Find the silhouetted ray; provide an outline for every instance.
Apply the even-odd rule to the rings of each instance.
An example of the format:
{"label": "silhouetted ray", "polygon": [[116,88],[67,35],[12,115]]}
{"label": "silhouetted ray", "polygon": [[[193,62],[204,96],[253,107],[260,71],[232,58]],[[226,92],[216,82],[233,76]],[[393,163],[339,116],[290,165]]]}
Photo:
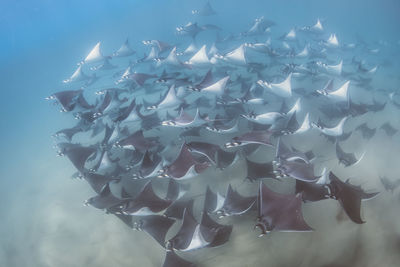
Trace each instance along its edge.
{"label": "silhouetted ray", "polygon": [[285,145],[281,138],[279,138],[276,146],[276,150],[275,157],[278,159],[282,159],[288,161],[301,161],[305,163],[310,163],[311,158],[309,158],[313,155],[309,153],[308,157],[307,154],[299,151],[292,151],[289,147]]}
{"label": "silhouetted ray", "polygon": [[139,230],[145,231],[147,233],[151,236],[163,247],[165,247],[165,238],[168,231],[175,222],[175,220],[163,216],[153,215],[149,215],[151,216],[147,216],[139,221],[140,222],[133,227],[136,227],[138,231]]}
{"label": "silhouetted ray", "polygon": [[151,156],[151,153],[148,151],[146,151],[142,158],[139,170],[134,174],[134,178],[144,178],[153,177],[157,176],[159,169],[160,171],[162,167],[161,165],[162,161],[161,157],[156,154],[156,153]]}
{"label": "silhouetted ray", "polygon": [[369,105],[368,106],[368,110],[372,112],[376,112],[381,111],[385,108],[386,104],[386,102],[381,103],[377,102],[374,98],[373,100],[373,104]]}
{"label": "silhouetted ray", "polygon": [[111,153],[106,150],[105,150],[101,152],[101,155],[96,165],[91,168],[90,170],[91,172],[95,172],[99,174],[109,175],[115,170],[117,166],[117,162],[119,161],[119,158],[111,159],[110,154]]}
{"label": "silhouetted ray", "polygon": [[362,154],[359,159],[356,158],[354,153],[347,153],[343,151],[338,142],[336,144],[336,155],[339,161],[339,163],[343,164],[346,167],[354,165],[358,163],[363,157],[365,153]]}
{"label": "silhouetted ray", "polygon": [[260,144],[250,144],[248,145],[247,145],[241,148],[240,152],[242,152],[246,157],[250,156],[258,151],[259,148],[262,147]]}
{"label": "silhouetted ray", "polygon": [[220,134],[228,134],[235,133],[239,131],[238,126],[238,121],[235,121],[233,125],[229,125],[222,123],[223,122],[217,123],[217,117],[213,126],[207,126],[205,127],[208,131]]}
{"label": "silhouetted ray", "polygon": [[[177,234],[169,240],[169,246],[174,249],[182,251],[188,251],[206,247],[212,242],[205,240],[201,231],[201,226],[195,219],[192,214],[185,209],[184,214],[182,225]],[[211,234],[208,228],[206,231]],[[214,231],[214,236],[216,234]]]}
{"label": "silhouetted ray", "polygon": [[208,247],[215,247],[220,246],[228,242],[232,231],[233,227],[232,225],[223,225],[219,224],[212,219],[207,213],[208,212],[203,212],[201,221],[200,225],[200,229],[201,233],[206,241],[209,242]]}
{"label": "silhouetted ray", "polygon": [[262,16],[262,17],[255,19],[254,23],[250,29],[246,32],[243,34],[247,35],[264,34],[267,30],[269,28],[272,26],[276,25],[275,24],[274,22],[266,19]]}
{"label": "silhouetted ray", "polygon": [[350,115],[354,117],[363,115],[364,114],[368,112],[368,106],[364,104],[358,104],[354,103],[350,98],[348,105],[348,108],[344,110]]}
{"label": "silhouetted ray", "polygon": [[112,118],[113,121],[115,122],[119,122],[126,121],[124,122],[131,121],[137,121],[141,119],[137,114],[137,110],[140,109],[141,106],[140,105],[136,105],[135,99],[133,99],[130,104],[129,106],[125,107],[119,109],[118,113],[114,116]]}
{"label": "silhouetted ray", "polygon": [[212,213],[216,212],[221,209],[224,203],[225,198],[223,197],[218,193],[216,193],[216,194],[212,192],[209,186],[207,186],[204,203],[203,211],[207,213]]}
{"label": "silhouetted ray", "polygon": [[134,227],[134,223],[133,222],[132,216],[128,215],[121,214],[115,213],[117,214],[113,214],[128,226],[128,227],[132,229]]}
{"label": "silhouetted ray", "polygon": [[223,149],[219,149],[217,152],[216,157],[216,164],[217,168],[222,169],[224,169],[232,165],[238,160],[239,156],[238,152],[236,151],[231,152],[222,150]]}
{"label": "silhouetted ray", "polygon": [[246,178],[250,180],[251,181],[253,181],[264,178],[275,178],[274,170],[272,162],[264,163],[259,163],[251,161],[247,159],[246,158],[247,169],[247,173]]}
{"label": "silhouetted ray", "polygon": [[276,178],[286,177],[287,176],[292,178],[295,179],[307,182],[312,182],[318,180],[319,177],[314,176],[314,168],[313,164],[301,161],[288,161],[284,159],[280,159],[276,165],[276,174],[277,172]]}
{"label": "silhouetted ray", "polygon": [[103,99],[99,106],[97,108],[99,114],[103,114],[105,110],[109,107],[113,99],[113,97],[112,93],[108,90],[104,93]]}
{"label": "silhouetted ray", "polygon": [[194,199],[187,200],[181,199],[178,200],[173,202],[173,204],[167,208],[168,209],[164,212],[164,216],[166,216],[170,218],[181,219],[183,219],[185,208],[188,212],[193,213],[193,211]]}
{"label": "silhouetted ray", "polygon": [[128,137],[116,142],[117,146],[126,148],[133,147],[134,149],[138,149],[139,151],[144,152],[156,146],[156,144],[154,141],[146,139],[143,135],[143,131],[139,130]]}
{"label": "silhouetted ray", "polygon": [[389,178],[384,177],[380,177],[380,180],[386,191],[393,193],[394,190],[396,190],[396,188],[400,186],[400,179],[394,180],[395,181],[387,179]]}
{"label": "silhouetted ray", "polygon": [[343,142],[350,138],[350,136],[351,136],[353,132],[351,131],[347,133],[344,133],[340,136],[331,136],[323,134],[320,134],[323,136],[330,142],[335,144],[337,142]]}
{"label": "silhouetted ray", "polygon": [[296,180],[295,192],[296,194],[301,193],[301,194],[303,201],[308,202],[312,202],[319,201],[330,198],[330,190],[328,185],[315,182],[305,182],[300,180]]}
{"label": "silhouetted ray", "polygon": [[272,135],[272,133],[268,131],[252,131],[254,132],[249,132],[238,137],[233,138],[231,142],[225,144],[225,147],[232,147],[245,145],[250,144],[259,144],[268,146],[272,146],[270,139]]}
{"label": "silhouetted ray", "polygon": [[255,226],[261,229],[261,235],[264,235],[273,230],[280,231],[296,232],[311,231],[313,230],[305,221],[302,215],[302,199],[301,194],[293,195],[288,195],[276,193],[260,182],[258,198],[257,197],[258,209],[258,222]]}
{"label": "silhouetted ray", "polygon": [[166,209],[171,205],[172,201],[168,200],[162,199],[155,194],[152,188],[151,181],[149,181],[140,192],[137,197],[126,202],[126,203],[122,209],[123,214],[130,215],[140,215],[144,216],[149,215],[153,215],[161,212]]}
{"label": "silhouetted ray", "polygon": [[161,124],[161,121],[157,113],[158,112],[156,112],[146,115],[141,114],[140,111],[137,111],[138,116],[141,118],[141,128],[144,130],[149,130]]}
{"label": "silhouetted ray", "polygon": [[205,5],[204,5],[202,9],[198,10],[194,10],[193,9],[192,14],[203,16],[208,16],[215,15],[216,13],[212,7],[209,1],[207,1]]}
{"label": "silhouetted ray", "polygon": [[231,186],[229,184],[224,202],[224,203],[221,209],[217,211],[217,213],[223,215],[221,216],[226,216],[241,215],[245,213],[251,209],[255,203],[256,197],[245,197],[241,196],[238,192],[233,190]]}
{"label": "silhouetted ray", "polygon": [[170,179],[169,182],[167,192],[166,199],[173,201],[175,201],[179,199],[189,190],[190,186],[191,185],[181,185],[176,181],[174,179]]}
{"label": "silhouetted ray", "polygon": [[83,174],[83,177],[89,184],[96,193],[100,194],[100,193],[106,184],[113,180],[119,180],[108,176],[98,174],[89,172]]}
{"label": "silhouetted ray", "polygon": [[343,182],[331,172],[329,175],[330,182],[330,186],[332,198],[337,199],[351,220],[356,223],[361,224],[365,222],[361,218],[360,212],[361,206],[361,200],[371,199],[379,193],[367,193],[363,191],[361,187],[353,185],[347,182]]}
{"label": "silhouetted ray", "polygon": [[194,128],[189,128],[189,129],[182,132],[181,132],[179,136],[182,137],[199,137],[201,135],[200,132],[201,131],[202,127],[192,127]]}
{"label": "silhouetted ray", "polygon": [[188,22],[186,25],[179,27],[176,28],[178,34],[182,35],[186,35],[191,37],[194,39],[198,34],[199,33],[204,30],[201,26],[200,28],[197,23]]}
{"label": "silhouetted ray", "polygon": [[193,152],[198,153],[207,157],[208,160],[214,164],[216,164],[216,160],[215,158],[217,150],[218,152],[219,147],[216,145],[208,143],[202,142],[191,142],[187,144],[189,151]]}
{"label": "silhouetted ray", "polygon": [[65,112],[72,111],[75,107],[78,97],[82,94],[83,90],[69,90],[67,91],[63,91],[55,93],[45,99],[51,100],[54,99],[61,105],[63,111]]}
{"label": "silhouetted ray", "polygon": [[175,161],[160,171],[159,177],[168,177],[180,179],[186,179],[191,178],[199,173],[203,172],[209,166],[209,162],[200,162],[196,161],[192,154],[190,152],[186,144],[183,144],[179,154]]}
{"label": "silhouetted ray", "polygon": [[158,76],[152,75],[151,75],[144,73],[134,73],[130,75],[129,74],[129,79],[132,79],[137,85],[142,86],[144,85],[147,80],[156,78]]}
{"label": "silhouetted ray", "polygon": [[203,78],[199,84],[195,85],[194,85],[192,89],[200,91],[200,90],[209,86],[213,84],[214,80],[211,70],[209,70]]}
{"label": "silhouetted ray", "polygon": [[299,123],[298,123],[296,115],[296,111],[294,111],[289,118],[289,119],[286,124],[285,129],[283,131],[284,134],[292,134],[296,132],[300,127]]}
{"label": "silhouetted ray", "polygon": [[80,132],[82,132],[82,128],[77,126],[74,126],[76,127],[61,130],[56,132],[54,135],[55,137],[59,137],[61,135],[65,137],[68,141],[71,141],[74,135]]}
{"label": "silhouetted ray", "polygon": [[387,136],[391,137],[397,133],[398,131],[398,129],[396,129],[388,122],[385,123],[379,128],[385,131],[386,135],[389,135]]}
{"label": "silhouetted ray", "polygon": [[86,203],[87,204],[99,209],[107,209],[120,205],[125,202],[122,200],[113,195],[110,189],[109,183],[107,183],[98,195],[87,200]]}
{"label": "silhouetted ray", "polygon": [[85,163],[87,160],[96,150],[94,147],[85,147],[77,145],[71,145],[69,146],[65,147],[61,154],[65,154],[69,159],[78,171],[83,172],[84,172]]}
{"label": "silhouetted ray", "polygon": [[367,124],[368,123],[363,123],[354,129],[360,131],[363,137],[363,138],[368,140],[372,138],[375,134],[376,132],[376,128],[369,128]]}
{"label": "silhouetted ray", "polygon": [[113,55],[113,56],[118,57],[125,57],[133,55],[135,52],[131,47],[130,48],[129,41],[127,38],[126,40],[122,45]]}

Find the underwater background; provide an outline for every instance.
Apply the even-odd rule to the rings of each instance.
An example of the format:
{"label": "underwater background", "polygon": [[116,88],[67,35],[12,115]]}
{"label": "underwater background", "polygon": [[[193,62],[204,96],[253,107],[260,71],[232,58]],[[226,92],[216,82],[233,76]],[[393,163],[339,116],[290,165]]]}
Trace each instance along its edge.
{"label": "underwater background", "polygon": [[[76,179],[69,179],[75,170],[66,158],[56,156],[52,134],[71,124],[73,120],[45,101],[45,97],[63,89],[62,81],[70,76],[77,64],[98,41],[102,41],[103,51],[109,54],[128,38],[133,48],[143,55],[141,40],[157,39],[172,43],[176,42],[175,28],[195,19],[190,11],[202,6],[205,1],[183,0],[132,0],[94,1],[6,0],[0,2],[0,79],[1,83],[0,114],[1,131],[0,146],[0,248],[0,266],[52,266],[63,267],[78,266],[161,266],[165,251],[143,232],[132,232],[115,217],[81,204],[94,194],[87,185]],[[346,221],[339,223],[335,220],[337,203],[312,203],[304,209],[305,216],[317,231],[310,233],[275,233],[259,239],[253,229],[253,223],[233,219],[235,237],[226,245],[215,250],[207,249],[188,253],[191,260],[201,266],[397,266],[400,261],[400,205],[399,189],[392,194],[384,190],[379,177],[400,178],[400,134],[389,138],[380,130],[368,143],[356,139],[351,145],[368,151],[362,162],[355,168],[341,172],[347,177],[354,177],[357,184],[382,193],[363,205],[363,216],[367,222],[363,226]],[[295,26],[310,25],[318,18],[324,19],[324,29],[336,33],[342,42],[365,42],[381,50],[373,59],[383,66],[378,73],[379,87],[395,92],[400,86],[400,0],[357,0],[351,1],[299,0],[265,1],[213,0],[211,4],[218,14],[210,18],[199,18],[201,22],[213,23],[227,32],[239,32],[249,28],[256,17],[264,16],[277,24],[273,31],[285,32]],[[387,121],[396,128],[400,128],[400,111],[388,103],[384,111],[370,117],[369,124],[378,126]],[[314,140],[302,140],[304,146]]]}

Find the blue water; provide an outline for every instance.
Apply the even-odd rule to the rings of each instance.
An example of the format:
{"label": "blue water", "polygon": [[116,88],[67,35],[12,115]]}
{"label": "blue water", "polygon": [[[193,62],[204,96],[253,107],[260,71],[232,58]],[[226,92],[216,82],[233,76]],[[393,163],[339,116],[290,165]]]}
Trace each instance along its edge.
{"label": "blue water", "polygon": [[[162,250],[152,247],[143,234],[144,246],[132,238],[115,237],[128,234],[117,221],[106,221],[108,217],[100,215],[91,209],[83,208],[81,204],[91,193],[82,184],[68,179],[74,171],[66,159],[56,157],[51,135],[58,130],[70,125],[71,119],[58,112],[58,108],[49,104],[44,98],[63,88],[61,81],[69,77],[78,63],[98,41],[102,41],[102,50],[112,53],[127,37],[140,56],[144,51],[141,40],[158,39],[173,43],[184,42],[188,40],[174,35],[175,28],[195,19],[191,14],[191,10],[202,6],[203,1],[187,0],[112,0],[67,0],[52,1],[48,0],[2,0],[0,4],[0,72],[1,89],[0,108],[0,211],[2,215],[0,222],[0,266],[8,267],[37,266],[159,266],[163,256]],[[286,32],[294,26],[312,25],[319,18],[323,19],[327,31],[337,34],[342,43],[357,42],[356,35],[371,44],[371,48],[381,46],[383,52],[377,57],[390,63],[390,68],[384,69],[392,78],[390,83],[384,83],[380,86],[394,90],[400,89],[400,15],[400,0],[357,0],[353,1],[303,0],[264,1],[258,0],[213,0],[212,4],[218,15],[208,19],[227,32],[239,32],[248,29],[255,18],[262,16],[277,22],[276,31]],[[382,252],[376,243],[369,253],[375,253],[385,266],[394,266],[392,261],[385,262],[385,253],[383,249],[386,245],[382,240]],[[378,235],[385,231],[400,232],[400,216],[393,215],[395,222],[385,224],[385,230],[380,229]],[[229,265],[223,260],[205,264],[203,266],[268,266],[242,263]],[[388,160],[398,166],[398,151],[390,150],[390,144],[382,137],[382,142],[387,145],[388,153],[397,156]],[[386,198],[381,206],[398,213],[399,209],[389,205],[392,199]],[[282,266],[285,261],[278,257],[272,260],[271,266]],[[244,252],[242,257],[257,257],[258,253],[238,249]],[[399,113],[388,113],[395,121],[399,124]],[[107,254],[107,249],[118,252],[120,258]],[[281,244],[291,240],[285,236],[277,241]],[[101,227],[88,227],[99,220]],[[377,219],[373,212],[368,211],[372,221]],[[113,231],[104,234],[101,226]],[[392,140],[398,148],[399,136]],[[380,260],[367,266],[380,266]],[[69,256],[64,255],[68,249],[72,251]],[[373,242],[374,238],[370,236],[365,239]],[[322,231],[340,231],[326,228]],[[200,17],[202,23],[209,21]],[[230,262],[232,254],[225,259]],[[237,256],[238,263],[243,258]],[[396,243],[387,246],[400,246]]]}

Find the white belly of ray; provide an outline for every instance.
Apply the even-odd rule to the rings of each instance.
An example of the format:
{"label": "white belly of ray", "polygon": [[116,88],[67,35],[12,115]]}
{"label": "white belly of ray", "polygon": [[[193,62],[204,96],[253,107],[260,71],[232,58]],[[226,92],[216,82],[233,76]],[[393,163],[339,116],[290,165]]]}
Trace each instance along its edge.
{"label": "white belly of ray", "polygon": [[224,92],[228,81],[230,77],[228,76],[225,77],[213,84],[201,90],[201,92],[205,92],[210,93],[217,95],[222,95]]}
{"label": "white belly of ray", "polygon": [[199,126],[205,123],[205,122],[200,116],[198,108],[195,115],[195,117],[190,122],[182,123],[176,123],[176,127],[194,127]]}
{"label": "white belly of ray", "polygon": [[215,44],[214,42],[210,49],[208,53],[209,56],[212,56],[218,54],[219,52],[215,45]]}
{"label": "white belly of ray", "polygon": [[372,74],[374,74],[377,70],[378,66],[376,66],[374,67],[367,72],[367,73]]}
{"label": "white belly of ray", "polygon": [[191,43],[185,50],[183,53],[186,54],[190,54],[195,53],[195,52],[197,49],[195,44],[193,43]]}
{"label": "white belly of ray", "polygon": [[210,242],[205,241],[205,240],[201,233],[200,229],[200,225],[199,223],[196,227],[192,237],[192,239],[188,247],[182,250],[183,251],[188,251],[197,249],[202,248],[208,245]]}
{"label": "white belly of ray", "polygon": [[327,41],[328,46],[335,47],[339,46],[339,43],[337,38],[335,34],[331,34],[328,40]]}
{"label": "white belly of ray", "polygon": [[313,26],[312,27],[313,30],[318,31],[323,31],[323,27],[319,19],[318,19],[316,24]]}
{"label": "white belly of ray", "polygon": [[156,177],[159,172],[163,167],[162,160],[155,168],[152,172],[146,175],[145,178],[150,177]]}
{"label": "white belly of ray", "polygon": [[96,172],[100,174],[106,174],[112,172],[115,167],[114,165],[109,158],[108,154],[109,153],[105,152],[102,157],[101,162]]}
{"label": "white belly of ray", "polygon": [[291,89],[291,78],[292,74],[289,74],[288,76],[283,82],[275,84],[270,84],[271,91],[275,94],[280,96],[283,97],[291,97],[292,94]]}
{"label": "white belly of ray", "polygon": [[321,131],[323,133],[330,136],[341,136],[343,133],[343,128],[344,124],[347,119],[347,116],[340,121],[338,125],[332,128],[322,128]]}
{"label": "white belly of ray", "polygon": [[185,175],[179,178],[174,178],[173,176],[173,179],[180,180],[190,179],[198,175],[197,171],[196,173],[195,166],[197,165],[192,165],[186,173]]}
{"label": "white belly of ray", "polygon": [[264,104],[264,99],[260,98],[254,98],[249,100],[245,103],[247,104],[258,105]]}
{"label": "white belly of ray", "polygon": [[292,49],[291,48],[288,43],[284,41],[283,43],[282,41],[282,45],[284,49],[288,50]]}
{"label": "white belly of ray", "polygon": [[310,123],[309,117],[309,113],[307,113],[302,124],[301,125],[299,129],[295,131],[295,134],[298,134],[303,133],[307,131],[311,128]]}
{"label": "white belly of ray", "polygon": [[224,59],[231,62],[239,64],[246,64],[245,49],[243,44],[236,49],[230,52],[224,56]]}
{"label": "white belly of ray", "polygon": [[307,57],[309,55],[308,46],[306,45],[303,50],[299,53],[298,52],[297,57]]}
{"label": "white belly of ray", "polygon": [[171,86],[171,87],[168,92],[166,96],[160,103],[158,106],[159,109],[172,107],[176,106],[180,102],[176,95],[175,90],[175,86]]}
{"label": "white belly of ray", "polygon": [[154,59],[158,57],[158,54],[155,48],[156,47],[152,47],[150,52],[148,56],[146,57],[145,61],[149,61]]}
{"label": "white belly of ray", "polygon": [[101,42],[98,42],[95,46],[87,56],[84,61],[84,63],[91,63],[100,61],[104,59],[104,58],[100,51],[100,46]]}
{"label": "white belly of ray", "polygon": [[124,122],[130,122],[137,121],[141,119],[138,115],[135,109],[133,109],[125,120],[121,121]]}
{"label": "white belly of ray", "polygon": [[212,212],[215,212],[219,210],[223,207],[225,200],[226,199],[217,192],[217,201],[215,210]]}
{"label": "white belly of ray", "polygon": [[206,52],[206,45],[203,45],[197,53],[189,60],[189,64],[198,65],[210,64],[211,63]]}
{"label": "white belly of ray", "polygon": [[296,33],[294,29],[291,29],[288,34],[287,34],[285,38],[289,40],[292,40],[296,38]]}
{"label": "white belly of ray", "polygon": [[131,67],[129,66],[124,72],[121,76],[121,78],[115,83],[117,84],[122,82],[127,79],[128,79],[131,74]]}
{"label": "white belly of ray", "polygon": [[156,213],[152,211],[147,207],[144,207],[135,212],[131,213],[128,212],[127,214],[131,215],[140,216],[146,216],[155,215],[160,213],[162,212]]}
{"label": "white belly of ray", "polygon": [[249,32],[251,33],[255,33],[259,31],[260,24],[262,21],[261,19],[257,19],[254,24],[250,29]]}
{"label": "white belly of ray", "polygon": [[328,175],[327,169],[324,167],[320,177],[316,182],[316,184],[327,184],[329,180]]}
{"label": "white belly of ray", "polygon": [[364,157],[366,153],[366,151],[364,151],[362,155],[360,157],[352,166],[354,166],[358,164]]}
{"label": "white belly of ray", "polygon": [[341,87],[335,91],[328,93],[328,96],[331,98],[336,99],[334,100],[347,101],[348,99],[348,89],[350,82],[351,81],[346,81]]}
{"label": "white belly of ray", "polygon": [[109,113],[111,111],[116,110],[118,109],[120,104],[119,103],[118,101],[112,100],[111,101],[107,107],[103,110],[103,114]]}
{"label": "white belly of ray", "polygon": [[70,78],[63,81],[63,83],[67,83],[74,82],[83,81],[89,79],[89,77],[83,73],[82,68],[82,66],[78,66],[78,67],[75,71],[71,76]]}
{"label": "white belly of ray", "polygon": [[162,61],[160,61],[158,65],[165,64],[173,65],[177,66],[181,64],[180,63],[177,57],[176,52],[176,47],[174,47],[166,58]]}
{"label": "white belly of ray", "polygon": [[288,116],[289,114],[289,116],[293,114],[295,112],[300,112],[301,110],[301,104],[300,100],[301,102],[300,98],[298,98],[293,106],[287,113]]}
{"label": "white belly of ray", "polygon": [[342,71],[342,69],[343,61],[341,60],[339,64],[335,65],[328,65],[325,67],[328,73],[336,75],[341,75]]}
{"label": "white belly of ray", "polygon": [[216,130],[212,128],[206,127],[206,129],[212,132],[216,132],[220,134],[226,134],[238,132],[238,122],[236,122],[231,128],[225,129],[218,129]]}
{"label": "white belly of ray", "polygon": [[283,117],[282,116],[280,113],[276,112],[270,112],[262,114],[261,114],[257,116],[253,119],[249,119],[251,120],[258,123],[265,124],[273,124],[279,117]]}
{"label": "white belly of ray", "polygon": [[129,44],[127,40],[117,51],[115,54],[115,56],[123,57],[125,56],[129,56],[133,54],[134,52],[129,46]]}

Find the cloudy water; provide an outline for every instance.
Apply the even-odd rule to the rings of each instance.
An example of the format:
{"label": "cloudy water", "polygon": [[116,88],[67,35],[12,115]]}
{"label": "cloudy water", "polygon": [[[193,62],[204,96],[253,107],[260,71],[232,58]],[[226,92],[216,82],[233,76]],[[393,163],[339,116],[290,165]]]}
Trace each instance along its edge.
{"label": "cloudy water", "polygon": [[145,1],[141,0],[87,1],[16,0],[0,2],[0,73],[1,89],[0,120],[2,129],[0,143],[0,266],[10,267],[195,266],[300,266],[304,267],[373,266],[397,266],[400,261],[400,118],[400,17],[400,2],[395,0],[334,1],[300,0],[268,1],[196,0]]}

